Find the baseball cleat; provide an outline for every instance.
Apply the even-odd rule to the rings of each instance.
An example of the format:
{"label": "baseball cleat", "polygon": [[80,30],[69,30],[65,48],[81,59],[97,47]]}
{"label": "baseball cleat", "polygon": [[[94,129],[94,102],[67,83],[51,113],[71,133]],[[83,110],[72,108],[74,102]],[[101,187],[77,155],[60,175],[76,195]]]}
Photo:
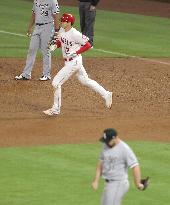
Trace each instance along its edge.
{"label": "baseball cleat", "polygon": [[111,109],[112,105],[112,95],[113,93],[112,92],[108,92],[108,94],[106,98],[106,107],[110,109]]}
{"label": "baseball cleat", "polygon": [[52,108],[49,109],[42,112],[47,115],[52,116],[60,114],[60,112],[56,110],[55,110]]}
{"label": "baseball cleat", "polygon": [[51,77],[50,76],[46,76],[44,75],[40,78],[39,79],[40,81],[44,81],[51,80]]}
{"label": "baseball cleat", "polygon": [[18,76],[15,76],[15,80],[29,80],[31,79],[24,77],[22,74]]}

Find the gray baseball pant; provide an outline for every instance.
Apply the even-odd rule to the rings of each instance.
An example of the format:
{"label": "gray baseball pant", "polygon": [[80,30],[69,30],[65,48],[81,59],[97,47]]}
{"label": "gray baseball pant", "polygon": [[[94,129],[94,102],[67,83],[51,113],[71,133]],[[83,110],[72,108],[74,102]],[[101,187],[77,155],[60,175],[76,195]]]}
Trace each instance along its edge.
{"label": "gray baseball pant", "polygon": [[127,192],[129,188],[129,184],[128,180],[124,180],[120,181],[116,181],[106,182],[102,198],[102,205],[121,205],[121,202],[124,196]]}
{"label": "gray baseball pant", "polygon": [[51,54],[47,49],[48,43],[50,39],[54,32],[53,25],[53,23],[48,23],[50,24],[40,25],[42,26],[36,25],[30,41],[30,44],[27,56],[26,64],[24,69],[22,75],[27,78],[31,78],[31,74],[32,70],[35,60],[38,49],[42,49],[41,50],[43,57],[43,71],[42,75],[49,76],[50,76],[51,70]]}

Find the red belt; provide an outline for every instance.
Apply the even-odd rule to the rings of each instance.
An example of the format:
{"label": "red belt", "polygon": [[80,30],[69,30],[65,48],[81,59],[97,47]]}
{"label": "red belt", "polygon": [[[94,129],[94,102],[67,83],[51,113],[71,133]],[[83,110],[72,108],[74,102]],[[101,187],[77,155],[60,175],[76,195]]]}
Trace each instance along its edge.
{"label": "red belt", "polygon": [[72,58],[64,58],[64,61],[72,61],[74,59]]}

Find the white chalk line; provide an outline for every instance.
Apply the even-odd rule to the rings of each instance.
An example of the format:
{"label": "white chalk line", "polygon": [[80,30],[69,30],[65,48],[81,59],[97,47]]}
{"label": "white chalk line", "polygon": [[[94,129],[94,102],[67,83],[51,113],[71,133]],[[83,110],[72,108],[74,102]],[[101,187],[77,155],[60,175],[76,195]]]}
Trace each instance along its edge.
{"label": "white chalk line", "polygon": [[26,37],[26,35],[22,34],[14,33],[1,30],[0,29],[0,33],[2,33],[12,35],[24,37]]}
{"label": "white chalk line", "polygon": [[101,49],[93,49],[100,52],[108,53],[109,54],[118,55],[126,57],[134,58],[145,61],[149,62],[162,64],[167,65],[168,65],[169,67],[170,63],[156,60],[152,59],[144,58],[136,56],[132,56],[124,53],[114,52],[108,51]]}
{"label": "white chalk line", "polygon": [[[167,65],[168,65],[169,67],[170,63],[156,60],[152,59],[144,58],[136,56],[132,56],[125,53],[116,52],[108,51],[106,50],[93,48],[93,50],[97,50],[96,51],[110,54],[122,56],[131,58],[135,58],[141,60],[149,62],[162,64]],[[23,37],[27,37],[26,35],[17,33],[9,32],[1,30],[0,29],[0,33],[2,33],[12,35]]]}

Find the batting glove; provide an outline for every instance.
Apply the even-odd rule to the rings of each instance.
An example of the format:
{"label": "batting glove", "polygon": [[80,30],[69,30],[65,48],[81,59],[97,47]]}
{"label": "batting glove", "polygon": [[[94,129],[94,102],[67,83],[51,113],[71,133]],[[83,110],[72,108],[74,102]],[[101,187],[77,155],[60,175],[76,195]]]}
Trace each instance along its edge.
{"label": "batting glove", "polygon": [[77,56],[77,53],[75,52],[69,52],[71,53],[67,53],[67,57],[69,58],[73,58]]}

